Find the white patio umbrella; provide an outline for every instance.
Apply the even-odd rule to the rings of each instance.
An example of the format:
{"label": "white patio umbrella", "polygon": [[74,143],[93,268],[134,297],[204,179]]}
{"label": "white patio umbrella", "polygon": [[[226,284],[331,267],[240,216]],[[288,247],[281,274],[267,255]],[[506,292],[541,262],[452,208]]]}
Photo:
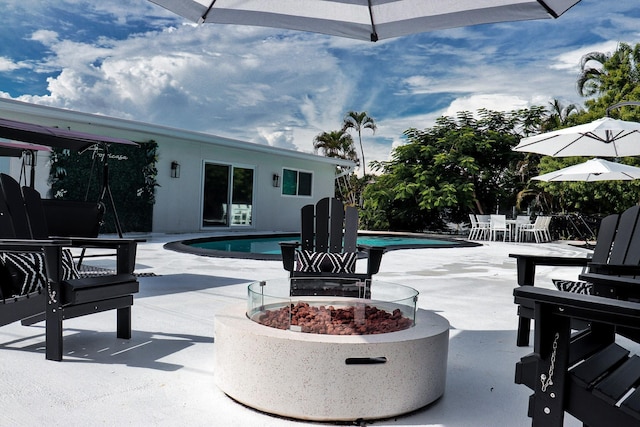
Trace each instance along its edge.
{"label": "white patio umbrella", "polygon": [[524,138],[520,142],[514,149],[516,151],[537,153],[557,157],[582,156],[621,157],[640,155],[640,123],[620,120],[605,117],[589,123]]}
{"label": "white patio umbrella", "polygon": [[462,0],[454,1],[432,0],[226,0],[149,0],[194,22],[250,25],[306,31],[371,41],[442,29],[490,23],[551,18],[558,18],[580,0]]}
{"label": "white patio umbrella", "polygon": [[533,179],[547,182],[570,181],[582,181],[587,182],[613,180],[634,180],[640,178],[640,168],[597,158],[595,158],[585,162],[532,178]]}

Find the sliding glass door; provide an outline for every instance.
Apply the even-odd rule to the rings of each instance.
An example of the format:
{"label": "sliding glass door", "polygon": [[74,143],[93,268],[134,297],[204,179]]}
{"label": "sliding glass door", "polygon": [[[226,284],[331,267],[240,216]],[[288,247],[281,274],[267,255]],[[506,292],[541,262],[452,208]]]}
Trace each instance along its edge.
{"label": "sliding glass door", "polygon": [[252,206],[254,183],[254,168],[212,163],[205,163],[204,173],[202,227],[248,226],[252,225]]}

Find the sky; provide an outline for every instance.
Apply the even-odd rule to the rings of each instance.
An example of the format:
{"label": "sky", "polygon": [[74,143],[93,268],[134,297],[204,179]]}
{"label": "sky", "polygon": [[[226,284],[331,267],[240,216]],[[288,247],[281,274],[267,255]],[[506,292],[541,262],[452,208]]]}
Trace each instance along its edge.
{"label": "sky", "polygon": [[256,27],[214,24],[195,25],[146,0],[0,0],[3,10],[0,21],[0,96],[27,102],[190,130],[289,149],[313,153],[313,138],[321,133],[340,129],[347,111],[365,111],[377,122],[376,134],[363,130],[365,161],[389,159],[392,148],[405,142],[403,132],[410,128],[431,128],[439,116],[454,116],[461,111],[475,112],[481,108],[505,112],[537,105],[547,106],[554,98],[566,104],[585,104],[575,89],[582,55],[591,52],[613,52],[621,41],[633,45],[640,43],[640,9],[636,0],[583,0],[558,19],[492,24],[422,33],[373,43],[311,33]]}

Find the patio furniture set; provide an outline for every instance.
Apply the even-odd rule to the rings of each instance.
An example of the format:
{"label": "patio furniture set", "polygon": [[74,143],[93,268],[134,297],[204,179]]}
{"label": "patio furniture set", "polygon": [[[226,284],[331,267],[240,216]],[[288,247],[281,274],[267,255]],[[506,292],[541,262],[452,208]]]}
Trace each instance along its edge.
{"label": "patio furniture set", "polygon": [[[640,227],[640,206],[635,206],[618,215],[614,214],[603,219],[597,237],[597,243],[591,258],[570,258],[512,254],[517,261],[519,287],[513,290],[520,320],[517,346],[528,345],[530,318],[535,321],[533,352],[522,358],[516,367],[516,383],[525,385],[535,391],[529,401],[529,413],[533,426],[563,426],[565,411],[589,426],[640,426],[640,357],[632,354],[640,343]],[[584,269],[576,282],[554,281],[558,291],[534,287],[536,265],[567,266],[579,266]]]}
{"label": "patio furniture set", "polygon": [[[60,361],[63,356],[63,320],[109,310],[117,310],[117,337],[127,339],[131,338],[131,308],[134,294],[139,291],[139,283],[133,273],[136,254],[136,242],[128,239],[96,239],[98,227],[92,227],[96,234],[80,236],[76,233],[66,236],[50,237],[44,205],[38,192],[30,187],[22,187],[9,175],[0,174],[0,277],[0,326],[20,320],[25,326],[45,320],[46,359]],[[116,250],[116,273],[92,277],[81,277],[77,270],[69,248],[107,248]]]}
{"label": "patio furniture set", "polygon": [[[569,258],[512,254],[517,260],[518,289],[513,290],[519,318],[517,346],[528,346],[531,319],[535,321],[533,353],[522,358],[516,367],[516,382],[534,390],[528,406],[533,426],[562,426],[566,411],[590,426],[637,426],[640,422],[640,357],[630,353],[640,342],[640,257],[640,205],[602,220],[593,257]],[[131,338],[131,306],[139,285],[134,273],[136,242],[128,239],[101,239],[94,237],[49,237],[43,202],[35,190],[20,185],[12,178],[0,173],[0,256],[5,276],[1,285],[0,326],[20,320],[26,325],[46,320],[46,359],[61,361],[63,353],[62,320],[107,310],[117,309],[117,336],[123,339]],[[317,420],[387,417],[413,411],[436,400],[444,393],[449,323],[442,316],[416,308],[417,292],[412,303],[392,311],[396,321],[408,313],[412,327],[369,337],[371,348],[360,357],[348,350],[332,379],[348,388],[371,364],[370,381],[384,383],[406,371],[429,373],[418,380],[400,380],[413,386],[410,396],[381,402],[363,393],[348,392],[350,396],[362,396],[343,406],[338,395],[335,407],[316,411],[320,405],[308,406],[309,401],[327,400],[327,396],[318,393],[299,399],[300,406],[272,399],[271,406],[249,399],[248,404],[266,412]],[[325,199],[302,209],[301,244],[282,244],[284,268],[289,272],[286,295],[279,295],[289,308],[291,298],[315,304],[316,298],[333,305],[346,302],[354,308],[378,302],[385,308],[390,307],[383,296],[376,302],[378,289],[387,286],[370,278],[378,271],[384,248],[356,247],[357,212],[333,199]],[[242,402],[258,384],[242,384],[254,377],[245,375],[248,365],[234,371],[230,366],[237,362],[238,343],[246,343],[246,351],[259,351],[261,361],[267,348],[280,349],[283,342],[293,343],[300,352],[308,346],[311,355],[324,345],[359,349],[361,340],[303,333],[294,338],[289,335],[300,327],[290,324],[284,332],[255,322],[245,315],[246,306],[235,313],[221,313],[216,322],[217,372],[238,372],[234,378],[220,374],[217,385]],[[116,248],[117,274],[88,278],[79,276],[67,247]],[[554,282],[559,291],[534,287],[536,265],[575,266],[586,267],[576,283]],[[488,221],[474,218],[470,239],[492,239],[516,232],[505,219],[490,216]],[[268,282],[257,282],[253,285],[253,309],[259,318],[273,308],[263,299],[273,297],[263,291]],[[528,232],[534,238],[544,226],[513,220],[512,226],[519,224],[515,239],[520,241]],[[355,273],[356,251],[368,251],[366,272]],[[301,367],[292,377],[319,375],[323,379],[328,373]],[[396,353],[421,355],[404,360],[399,367],[393,361]],[[269,388],[276,380],[266,375],[261,381]],[[407,370],[408,360],[418,364]],[[330,350],[337,355],[344,354],[338,349]],[[539,242],[549,236],[540,234]]]}
{"label": "patio furniture set", "polygon": [[513,219],[507,219],[507,216],[498,214],[484,215],[470,213],[469,216],[471,226],[469,236],[469,240],[486,241],[496,241],[501,237],[502,241],[521,242],[533,241],[540,243],[551,241],[551,236],[549,231],[549,227],[551,220],[551,216],[537,216],[533,223],[528,215],[520,215]]}

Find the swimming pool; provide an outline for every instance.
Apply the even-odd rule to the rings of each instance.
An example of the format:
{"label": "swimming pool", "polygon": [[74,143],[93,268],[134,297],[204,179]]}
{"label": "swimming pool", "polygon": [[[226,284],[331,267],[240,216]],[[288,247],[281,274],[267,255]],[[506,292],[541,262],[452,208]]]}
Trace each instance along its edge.
{"label": "swimming pool", "polygon": [[[164,245],[165,249],[205,256],[254,259],[271,260],[281,260],[279,242],[288,241],[299,241],[299,234],[270,234],[268,235],[255,235],[219,236],[171,242]],[[384,246],[388,250],[420,248],[445,248],[478,246],[478,243],[461,240],[415,234],[368,234],[358,235],[358,244],[373,246]]]}

